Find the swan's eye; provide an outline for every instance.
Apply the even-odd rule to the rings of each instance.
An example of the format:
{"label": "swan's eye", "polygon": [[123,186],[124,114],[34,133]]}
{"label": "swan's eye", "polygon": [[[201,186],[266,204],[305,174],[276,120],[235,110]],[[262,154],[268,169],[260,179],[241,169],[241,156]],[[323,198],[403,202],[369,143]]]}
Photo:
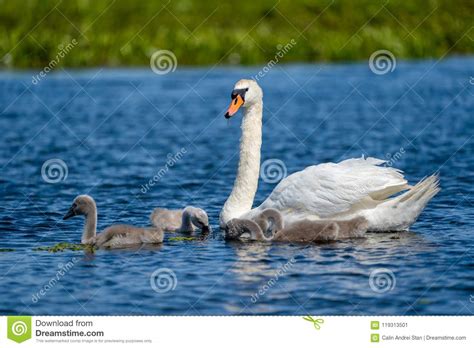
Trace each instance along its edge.
{"label": "swan's eye", "polygon": [[248,90],[248,88],[244,88],[242,89],[234,89],[231,94],[231,99],[234,99],[238,97],[236,96],[240,96],[244,101],[245,99],[245,94]]}

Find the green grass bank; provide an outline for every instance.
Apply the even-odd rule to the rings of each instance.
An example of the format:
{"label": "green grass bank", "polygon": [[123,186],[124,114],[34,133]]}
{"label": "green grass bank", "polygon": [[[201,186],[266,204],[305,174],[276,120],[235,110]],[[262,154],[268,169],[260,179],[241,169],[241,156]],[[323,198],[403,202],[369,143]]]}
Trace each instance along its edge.
{"label": "green grass bank", "polygon": [[[156,1],[104,0],[48,1],[27,1],[0,0],[0,68],[35,68],[47,66],[54,59],[57,66],[72,67],[109,66],[143,66],[149,64],[150,56],[158,49],[172,50],[180,65],[240,64],[261,64],[273,59],[279,50],[290,42],[296,42],[280,59],[285,62],[343,61],[367,59],[375,50],[388,49],[398,58],[442,57],[453,54],[472,54],[474,50],[474,30],[473,25],[474,1],[411,0],[369,1],[332,0],[228,1],[194,1],[188,0]],[[70,48],[62,57],[57,55],[66,48]]]}

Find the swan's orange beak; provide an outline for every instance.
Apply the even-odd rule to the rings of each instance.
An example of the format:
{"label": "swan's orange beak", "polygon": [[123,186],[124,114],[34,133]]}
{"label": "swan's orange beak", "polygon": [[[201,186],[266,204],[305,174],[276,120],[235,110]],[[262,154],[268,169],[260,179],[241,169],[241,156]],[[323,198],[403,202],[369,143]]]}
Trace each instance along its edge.
{"label": "swan's orange beak", "polygon": [[243,97],[239,94],[237,94],[232,100],[232,101],[225,115],[225,119],[226,117],[227,119],[233,116],[239,109],[244,103],[244,101]]}

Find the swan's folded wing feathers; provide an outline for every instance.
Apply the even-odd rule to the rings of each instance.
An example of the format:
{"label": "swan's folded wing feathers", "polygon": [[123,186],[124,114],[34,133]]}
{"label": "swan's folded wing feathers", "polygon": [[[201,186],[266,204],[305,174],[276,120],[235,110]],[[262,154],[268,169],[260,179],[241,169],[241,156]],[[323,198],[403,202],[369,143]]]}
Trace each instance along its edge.
{"label": "swan's folded wing feathers", "polygon": [[97,235],[96,240],[96,244],[98,245],[102,245],[110,241],[115,238],[124,238],[131,232],[133,232],[133,227],[126,225],[118,224],[120,225],[113,225],[106,228],[99,234]]}
{"label": "swan's folded wing feathers", "polygon": [[383,199],[408,187],[401,171],[389,167],[379,166],[386,162],[375,158],[361,158],[347,160],[337,164],[329,163],[308,167],[302,171],[293,174],[282,180],[258,209],[274,208],[285,214],[296,214],[313,215],[320,218],[325,218],[350,210],[352,206],[364,200]]}

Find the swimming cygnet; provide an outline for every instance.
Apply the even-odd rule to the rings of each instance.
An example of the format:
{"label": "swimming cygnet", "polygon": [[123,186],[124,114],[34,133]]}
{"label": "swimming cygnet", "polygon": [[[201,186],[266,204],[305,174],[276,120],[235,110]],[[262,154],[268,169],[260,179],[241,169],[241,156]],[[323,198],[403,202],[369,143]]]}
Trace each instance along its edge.
{"label": "swimming cygnet", "polygon": [[113,225],[103,230],[100,234],[96,235],[97,219],[97,211],[96,204],[93,198],[87,195],[80,195],[75,198],[71,207],[63,218],[65,220],[77,215],[84,215],[86,220],[83,234],[81,240],[81,244],[92,245],[97,247],[110,248],[117,248],[132,245],[162,243],[164,236],[163,230],[155,227],[145,228],[136,227],[128,225]]}
{"label": "swimming cygnet", "polygon": [[205,233],[210,231],[209,221],[207,213],[202,209],[191,206],[187,206],[182,210],[172,210],[160,208],[155,208],[151,215],[150,219],[153,225],[168,232],[194,232],[195,228],[198,228]]}
{"label": "swimming cygnet", "polygon": [[321,242],[363,237],[366,232],[368,227],[368,223],[366,219],[362,217],[357,217],[350,220],[333,221],[329,220],[303,220],[284,226],[281,215],[276,209],[266,209],[253,220],[243,219],[232,219],[227,225],[225,231],[225,235],[227,239],[247,239],[261,241],[313,242]]}

